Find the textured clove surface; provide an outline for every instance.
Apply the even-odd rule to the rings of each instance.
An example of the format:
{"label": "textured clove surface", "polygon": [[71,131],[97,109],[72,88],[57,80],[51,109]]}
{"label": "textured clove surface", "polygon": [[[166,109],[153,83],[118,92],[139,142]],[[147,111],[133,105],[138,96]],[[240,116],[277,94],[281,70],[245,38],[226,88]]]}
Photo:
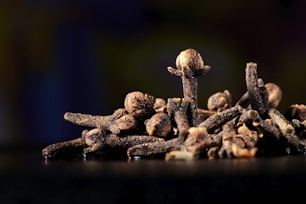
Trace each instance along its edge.
{"label": "textured clove surface", "polygon": [[84,127],[80,137],[67,141],[61,141],[45,146],[42,150],[42,156],[46,159],[57,159],[68,158],[81,155],[84,159],[89,154],[97,157],[104,155],[100,158],[125,159],[141,158],[146,159],[163,159],[167,161],[178,160],[186,160],[236,158],[247,158],[271,156],[278,156],[290,154],[306,154],[306,106],[302,104],[292,104],[285,113],[281,113],[277,108],[282,98],[282,91],[280,86],[272,82],[265,83],[263,79],[259,77],[257,64],[253,62],[246,63],[245,72],[245,80],[246,90],[237,101],[233,101],[229,90],[225,88],[211,95],[207,100],[207,107],[199,107],[197,100],[198,84],[196,77],[206,74],[212,67],[205,65],[200,53],[193,49],[187,49],[180,52],[176,60],[176,68],[166,67],[171,74],[182,78],[183,97],[160,98],[141,91],[132,91],[127,94],[123,102],[123,106],[114,111],[112,115],[93,115],[85,113],[76,113],[66,112],[63,120]]}

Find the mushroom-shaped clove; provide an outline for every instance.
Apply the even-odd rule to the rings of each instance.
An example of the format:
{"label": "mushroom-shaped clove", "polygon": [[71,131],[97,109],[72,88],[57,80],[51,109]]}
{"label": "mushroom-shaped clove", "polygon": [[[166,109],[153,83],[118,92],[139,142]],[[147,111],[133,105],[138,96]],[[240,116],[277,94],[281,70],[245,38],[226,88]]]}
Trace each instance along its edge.
{"label": "mushroom-shaped clove", "polygon": [[189,106],[189,111],[187,111],[191,113],[191,118],[190,120],[191,126],[195,126],[197,122],[197,111],[198,107],[197,94],[197,90],[198,86],[197,77],[203,75],[209,71],[211,67],[203,64],[204,62],[199,52],[195,50],[190,48],[183,51],[177,56],[176,61],[176,68],[168,67],[167,70],[173,75],[181,77],[182,81],[184,99],[185,99]]}

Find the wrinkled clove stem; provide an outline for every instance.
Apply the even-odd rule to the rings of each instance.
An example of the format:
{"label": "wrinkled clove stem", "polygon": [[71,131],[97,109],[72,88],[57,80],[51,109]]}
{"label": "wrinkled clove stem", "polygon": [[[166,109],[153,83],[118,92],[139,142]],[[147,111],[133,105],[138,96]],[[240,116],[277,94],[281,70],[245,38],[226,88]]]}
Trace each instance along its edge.
{"label": "wrinkled clove stem", "polygon": [[295,130],[293,126],[294,125],[291,125],[289,121],[287,121],[283,114],[280,113],[277,109],[273,108],[271,108],[270,110],[269,108],[268,114],[271,119],[279,128],[283,136],[288,137],[295,135]]}
{"label": "wrinkled clove stem", "polygon": [[174,113],[174,119],[177,124],[178,129],[179,133],[178,136],[182,142],[183,142],[186,137],[187,133],[188,133],[188,129],[190,128],[188,121],[187,116],[185,112],[184,112],[179,111]]}
{"label": "wrinkled clove stem", "polygon": [[257,124],[257,122],[252,123],[254,124],[252,125],[258,128],[264,132],[270,133],[268,134],[275,136],[278,140],[280,137],[281,133],[277,127],[273,124],[270,124],[263,120],[260,120]]}
{"label": "wrinkled clove stem", "polygon": [[129,158],[132,158],[136,156],[149,156],[161,154],[174,150],[179,150],[182,148],[182,144],[179,138],[175,138],[164,142],[153,142],[141,144],[136,145],[131,147],[127,150],[127,154]]}
{"label": "wrinkled clove stem", "polygon": [[109,116],[92,115],[88,114],[78,113],[67,112],[64,114],[64,118],[65,120],[77,125],[81,126],[92,127],[97,127],[97,124],[106,124],[108,121]]}
{"label": "wrinkled clove stem", "polygon": [[61,157],[62,156],[68,155],[72,153],[75,153],[82,152],[82,151],[87,145],[83,137],[81,137],[76,139],[60,142],[51,144],[42,149],[42,155],[45,159]]}
{"label": "wrinkled clove stem", "polygon": [[123,148],[127,149],[130,147],[141,144],[153,142],[163,142],[166,141],[162,138],[157,137],[153,136],[143,135],[125,135],[121,137],[117,135],[113,134],[109,134],[105,139],[105,145],[106,145],[112,148]]}
{"label": "wrinkled clove stem", "polygon": [[120,117],[125,114],[125,109],[121,108],[116,110],[115,110],[113,114],[111,115],[101,116],[103,115],[94,115],[79,113],[66,112],[64,115],[64,118],[65,120],[77,125],[81,126],[94,127],[107,127],[109,126],[111,122],[113,122]]}
{"label": "wrinkled clove stem", "polygon": [[232,120],[232,119],[241,114],[242,110],[242,107],[238,105],[233,107],[232,107],[216,113],[208,118],[198,125],[200,127],[205,127],[207,131],[207,132],[211,133],[214,130],[220,127],[228,121]]}
{"label": "wrinkled clove stem", "polygon": [[280,139],[281,132],[280,131],[277,127],[273,122],[268,122],[268,120],[264,120],[261,118],[257,119],[259,120],[254,120],[251,125],[256,128],[259,132],[259,133],[268,134],[277,138],[278,139]]}
{"label": "wrinkled clove stem", "polygon": [[93,152],[97,152],[101,151],[105,147],[121,149],[125,149],[126,150],[130,147],[140,144],[154,142],[162,142],[166,141],[162,138],[157,137],[153,136],[143,135],[126,135],[122,136],[114,134],[109,134],[104,136],[90,137],[86,137],[86,140],[85,140],[89,147],[85,148],[84,149],[83,154],[85,157],[87,153]]}
{"label": "wrinkled clove stem", "polygon": [[169,98],[168,101],[167,105],[168,107],[169,113],[174,115],[174,119],[177,125],[178,131],[179,131],[178,138],[183,142],[187,134],[190,127],[187,115],[188,103],[184,100],[186,99],[176,98]]}
{"label": "wrinkled clove stem", "polygon": [[250,62],[246,64],[246,68],[245,72],[246,76],[245,76],[247,91],[248,91],[250,106],[251,104],[252,109],[257,110],[261,117],[263,117],[265,114],[267,110],[267,101],[264,100],[268,98],[263,97],[264,95],[263,90],[266,90],[264,89],[265,88],[261,89],[258,84],[257,65],[258,64]]}

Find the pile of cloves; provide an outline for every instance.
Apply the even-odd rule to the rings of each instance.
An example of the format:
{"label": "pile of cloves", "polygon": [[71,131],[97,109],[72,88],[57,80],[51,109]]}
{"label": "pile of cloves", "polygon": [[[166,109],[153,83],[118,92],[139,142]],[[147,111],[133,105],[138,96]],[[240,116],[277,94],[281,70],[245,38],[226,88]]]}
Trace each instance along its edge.
{"label": "pile of cloves", "polygon": [[233,158],[270,156],[292,154],[305,154],[306,122],[306,106],[302,104],[292,104],[283,115],[277,108],[282,96],[282,92],[279,86],[273,82],[266,83],[257,75],[257,64],[252,62],[247,63],[245,70],[246,91],[237,102],[233,104],[230,90],[220,91],[210,96],[207,101],[207,108],[199,108],[197,98],[197,77],[206,74],[212,67],[205,65],[200,53],[193,49],[186,49],[177,56],[176,67],[167,67],[168,73],[182,78],[183,98],[174,97],[165,100],[140,91],[133,91],[127,94],[124,100],[124,107],[115,110],[112,115],[95,115],[67,112],[63,115],[65,120],[77,125],[86,127],[78,138],[49,145],[42,149],[42,155],[47,159],[53,159],[67,157],[74,155],[81,155],[84,159],[89,155],[100,156],[104,158],[127,159],[140,158],[162,158],[166,160],[193,160],[203,158]]}

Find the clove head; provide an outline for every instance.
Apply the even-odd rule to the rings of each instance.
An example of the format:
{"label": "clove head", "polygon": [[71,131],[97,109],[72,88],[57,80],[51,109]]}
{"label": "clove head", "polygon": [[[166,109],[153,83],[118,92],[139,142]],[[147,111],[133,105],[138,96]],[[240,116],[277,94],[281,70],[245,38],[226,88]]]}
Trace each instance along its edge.
{"label": "clove head", "polygon": [[195,50],[190,48],[185,50],[184,50],[180,52],[176,59],[176,65],[178,69],[182,69],[184,67],[189,67],[194,70],[199,69],[202,67],[203,67],[204,63],[202,58],[200,54]]}
{"label": "clove head", "polygon": [[124,106],[127,112],[133,115],[136,119],[140,119],[142,120],[146,118],[151,117],[154,113],[154,109],[153,109],[155,98],[155,97],[149,94],[138,91],[132,91],[134,92],[129,92],[126,96],[124,100]]}
{"label": "clove head", "polygon": [[171,132],[172,128],[171,119],[170,115],[169,115],[166,113],[160,112],[162,113],[157,113],[152,116],[146,123],[146,130],[149,136],[163,137],[167,137]]}
{"label": "clove head", "polygon": [[217,92],[212,95],[208,98],[207,107],[209,111],[222,111],[230,107],[232,107],[232,97],[229,91],[227,90],[222,91],[224,92]]}
{"label": "clove head", "polygon": [[202,151],[208,144],[209,135],[205,127],[191,127],[188,131],[188,135],[185,141],[184,140],[184,145],[187,151],[190,152],[197,153]]}
{"label": "clove head", "polygon": [[177,69],[182,70],[185,68],[189,68],[191,70],[195,73],[203,73],[203,71],[207,72],[210,68],[210,66],[204,66],[204,62],[199,52],[191,48],[190,48],[180,52],[176,59],[176,65]]}

